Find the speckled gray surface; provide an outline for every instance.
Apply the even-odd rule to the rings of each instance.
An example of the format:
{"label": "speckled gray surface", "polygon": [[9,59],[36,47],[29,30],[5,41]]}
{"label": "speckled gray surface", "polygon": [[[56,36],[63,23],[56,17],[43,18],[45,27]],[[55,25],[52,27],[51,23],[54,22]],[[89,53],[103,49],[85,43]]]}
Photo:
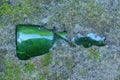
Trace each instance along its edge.
{"label": "speckled gray surface", "polygon": [[[81,46],[78,46],[74,48],[70,47],[64,41],[62,42],[66,44],[66,46],[64,46],[60,45],[56,47],[51,51],[53,54],[52,59],[51,57],[52,62],[46,67],[41,67],[42,63],[41,59],[44,58],[44,55],[35,57],[36,58],[31,58],[30,60],[24,61],[19,60],[16,56],[16,52],[15,35],[15,27],[17,23],[9,23],[9,22],[1,28],[0,29],[0,73],[6,76],[7,76],[4,71],[7,70],[7,69],[3,63],[2,64],[2,59],[8,60],[9,63],[9,61],[11,62],[12,61],[19,65],[21,69],[21,74],[23,74],[21,79],[24,80],[119,80],[120,70],[119,72],[120,66],[120,24],[118,23],[117,25],[116,27],[111,27],[113,26],[107,27],[97,28],[95,27],[84,25],[86,26],[79,24],[81,23],[75,22],[69,22],[71,18],[70,19],[64,21],[68,21],[68,23],[60,25],[63,22],[58,20],[54,18],[53,22],[50,21],[49,18],[50,17],[55,14],[51,11],[52,7],[54,11],[55,10],[54,7],[57,6],[60,10],[62,6],[67,6],[63,3],[58,5],[62,5],[60,6],[55,5],[55,3],[53,3],[57,0],[53,1],[52,3],[51,1],[51,5],[46,6],[50,8],[48,11],[47,9],[44,11],[49,13],[39,15],[39,19],[35,20],[33,20],[30,18],[28,18],[20,22],[21,23],[29,23],[36,24],[40,25],[42,23],[46,23],[47,27],[46,25],[47,28],[51,28],[55,25],[58,29],[58,31],[61,31],[65,29],[68,29],[68,36],[70,37],[74,35],[73,33],[75,32],[79,32],[84,35],[85,35],[90,32],[95,32],[100,35],[106,37],[106,41],[107,45],[102,47],[99,47],[93,46],[89,48],[85,48]],[[25,73],[23,69],[22,68],[28,63],[26,62],[30,62],[34,64],[35,66],[34,71],[31,73]],[[97,58],[90,55],[91,54],[90,50],[92,50],[97,53],[98,51],[99,55]],[[103,8],[105,4],[109,6],[111,6],[105,3],[108,1],[106,0],[105,1],[105,2],[102,0]],[[114,3],[117,3],[115,6],[114,4],[113,7],[117,6],[118,2],[120,3],[118,0],[114,0]],[[42,74],[43,78],[38,77],[38,74]],[[117,16],[119,22],[120,18],[118,17]],[[43,4],[47,4],[47,0],[46,2]],[[74,20],[76,21],[76,19],[72,19]],[[70,25],[69,27],[67,26]],[[13,75],[15,78],[14,74]],[[11,0],[13,1],[15,0]],[[4,55],[4,59],[3,57]]]}

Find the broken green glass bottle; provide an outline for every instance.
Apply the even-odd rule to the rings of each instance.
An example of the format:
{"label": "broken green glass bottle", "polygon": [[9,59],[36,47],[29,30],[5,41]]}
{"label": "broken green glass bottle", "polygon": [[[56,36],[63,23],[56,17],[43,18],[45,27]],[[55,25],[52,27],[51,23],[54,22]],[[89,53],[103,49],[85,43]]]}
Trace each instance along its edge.
{"label": "broken green glass bottle", "polygon": [[[47,29],[44,27],[43,27],[36,25],[26,25],[22,24],[24,25],[17,25],[16,28],[16,49],[17,57],[21,60],[26,60],[32,57],[42,55],[48,53],[50,49],[51,49],[55,42],[59,40],[60,39],[62,39],[66,41],[70,46],[73,45],[71,41],[69,41],[67,37],[66,38],[67,34],[66,32],[55,32],[51,29]],[[74,43],[78,45],[82,45],[87,48],[93,45],[99,46],[103,46],[105,45],[104,43],[104,39],[103,39],[99,37],[95,38],[94,36],[95,36],[94,34],[90,34],[85,37],[83,37],[75,38]]]}

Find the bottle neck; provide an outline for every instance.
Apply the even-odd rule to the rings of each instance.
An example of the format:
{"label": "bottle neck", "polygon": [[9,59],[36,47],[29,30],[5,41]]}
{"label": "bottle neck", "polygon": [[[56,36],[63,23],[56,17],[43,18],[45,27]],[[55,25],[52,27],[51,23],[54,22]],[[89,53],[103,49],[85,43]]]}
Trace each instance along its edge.
{"label": "bottle neck", "polygon": [[61,39],[67,42],[71,47],[75,47],[76,45],[75,46],[74,42],[70,41],[67,37],[67,32],[56,32],[58,33],[54,33],[54,42],[53,40],[54,43],[60,39]]}

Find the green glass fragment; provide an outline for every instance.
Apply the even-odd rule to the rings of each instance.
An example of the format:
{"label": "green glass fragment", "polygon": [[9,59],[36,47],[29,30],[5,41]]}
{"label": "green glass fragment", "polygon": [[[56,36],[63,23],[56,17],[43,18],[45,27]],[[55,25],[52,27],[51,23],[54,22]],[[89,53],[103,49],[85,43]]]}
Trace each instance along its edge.
{"label": "green glass fragment", "polygon": [[88,33],[90,34],[86,34],[88,35],[84,37],[82,36],[78,38],[76,38],[74,42],[78,45],[82,45],[86,48],[93,46],[93,45],[98,46],[104,46],[105,44],[105,37],[102,37],[98,36],[94,33]]}
{"label": "green glass fragment", "polygon": [[17,42],[16,40],[17,44],[16,42],[17,46],[16,47],[17,51],[17,55],[19,59],[24,59],[22,60],[26,59],[29,59],[31,57],[41,55],[46,53],[50,51],[49,50],[52,46],[54,42],[54,37],[52,32],[46,29],[44,29],[38,26],[34,25],[17,25],[16,32],[17,30],[17,36],[16,34],[17,40],[16,38]]}
{"label": "green glass fragment", "polygon": [[93,39],[92,39],[89,37],[83,37],[76,39],[75,42],[77,45],[82,45],[86,48],[93,46],[93,45],[98,46],[104,46],[105,45],[104,41],[97,41]]}

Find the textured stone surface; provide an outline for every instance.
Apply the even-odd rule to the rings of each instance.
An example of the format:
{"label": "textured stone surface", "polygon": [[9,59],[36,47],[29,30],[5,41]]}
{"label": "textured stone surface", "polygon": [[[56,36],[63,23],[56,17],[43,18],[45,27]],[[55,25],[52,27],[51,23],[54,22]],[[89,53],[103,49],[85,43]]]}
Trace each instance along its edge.
{"label": "textured stone surface", "polygon": [[[14,21],[11,21],[11,20],[11,18],[0,18],[0,23],[2,27],[0,27],[0,74],[1,76],[1,73],[5,80],[12,79],[10,80],[15,79],[19,75],[20,80],[119,80],[118,76],[120,75],[120,34],[120,22],[119,24],[120,17],[119,19],[120,14],[116,11],[112,10],[113,9],[118,9],[119,11],[119,5],[117,4],[120,4],[119,0],[114,0],[114,5],[107,0],[100,0],[102,5],[106,10],[111,11],[111,13],[106,16],[113,15],[114,19],[112,22],[113,16],[109,16],[111,17],[100,19],[104,21],[102,23],[101,21],[102,27],[98,27],[99,25],[96,26],[91,24],[85,25],[85,23],[88,17],[87,14],[82,17],[78,14],[77,13],[78,8],[74,7],[74,3],[72,1],[74,0],[67,1],[59,0],[61,1],[55,0],[49,1],[49,5],[47,1],[43,2],[40,0],[38,4],[34,2],[39,0],[34,0],[33,3],[33,7],[35,7],[36,11],[35,13],[26,17],[21,21],[16,23],[15,22],[20,19],[20,17]],[[64,43],[68,46],[62,46],[62,44],[58,44],[60,45],[53,48],[55,49],[51,50],[52,55],[51,56],[45,55],[39,56],[26,61],[22,61],[17,58],[16,56],[15,33],[15,25],[18,24],[22,24],[20,23],[30,24],[34,24],[41,25],[41,23],[47,23],[46,27],[49,28],[53,28],[53,25],[54,26],[58,27],[58,31],[60,31],[67,30],[68,34],[68,37],[71,37],[75,35],[74,32],[78,32],[82,34],[83,35],[85,35],[90,32],[94,32],[98,34],[99,35],[105,36],[106,38],[107,45],[103,47],[98,47],[94,46],[89,48],[84,48],[83,46],[71,47],[70,47],[63,41],[60,42]],[[29,72],[33,66],[31,65],[32,63],[34,67],[33,71]],[[8,72],[10,75],[4,73],[11,70],[14,72]],[[19,74],[17,75],[14,70],[16,70],[16,68]],[[17,5],[16,4],[16,2],[14,3],[14,0],[10,0],[13,1],[12,5],[13,4]],[[2,25],[3,21],[8,23],[3,24]],[[4,59],[5,63],[1,63]],[[78,6],[76,2],[76,6],[79,7],[79,4]],[[110,9],[110,6],[112,6],[112,9]],[[27,64],[31,61],[31,64]],[[9,65],[5,65],[6,62]],[[113,23],[114,20],[116,23]],[[2,80],[1,77],[0,75],[0,79]],[[90,22],[91,18],[90,20],[87,22]],[[49,18],[49,20],[46,19]],[[6,22],[10,21],[12,22]],[[15,18],[14,16],[13,19]],[[96,23],[95,21],[94,24]],[[91,53],[93,52],[94,54]],[[98,55],[95,54],[100,54]]]}

